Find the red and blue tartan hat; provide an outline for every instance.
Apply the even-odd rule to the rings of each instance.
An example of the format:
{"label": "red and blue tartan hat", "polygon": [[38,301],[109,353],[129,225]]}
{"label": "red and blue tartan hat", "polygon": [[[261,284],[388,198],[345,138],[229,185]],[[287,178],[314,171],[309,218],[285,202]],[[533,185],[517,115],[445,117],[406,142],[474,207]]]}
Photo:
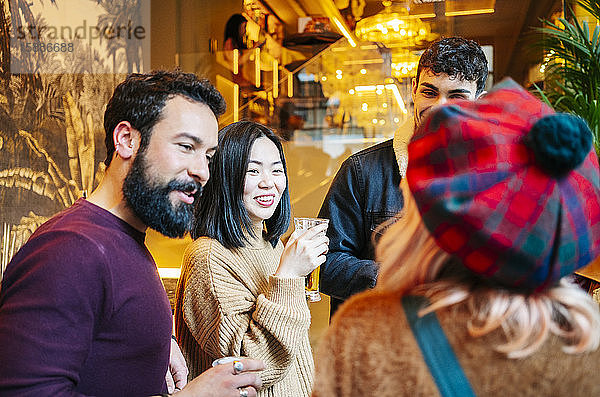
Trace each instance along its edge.
{"label": "red and blue tartan hat", "polygon": [[600,254],[600,179],[597,156],[593,149],[591,131],[583,120],[572,115],[558,114],[513,81],[508,78],[478,102],[458,101],[435,109],[417,131],[409,146],[408,182],[426,226],[440,247],[460,260],[466,268],[492,282],[511,289],[529,292],[542,290],[557,283],[559,279],[586,265]]}

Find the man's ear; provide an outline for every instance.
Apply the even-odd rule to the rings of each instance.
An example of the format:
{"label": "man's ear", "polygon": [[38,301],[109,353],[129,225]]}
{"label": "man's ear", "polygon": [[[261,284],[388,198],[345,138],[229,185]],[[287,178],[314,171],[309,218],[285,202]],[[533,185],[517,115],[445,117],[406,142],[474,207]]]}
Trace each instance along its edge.
{"label": "man's ear", "polygon": [[412,88],[411,92],[413,101],[414,103],[414,99],[416,94],[417,85],[417,81],[415,77],[413,77],[412,80]]}
{"label": "man's ear", "polygon": [[139,131],[132,127],[128,121],[121,121],[115,128],[113,132],[113,143],[115,147],[115,154],[124,159],[129,159],[136,153],[139,146],[140,140]]}

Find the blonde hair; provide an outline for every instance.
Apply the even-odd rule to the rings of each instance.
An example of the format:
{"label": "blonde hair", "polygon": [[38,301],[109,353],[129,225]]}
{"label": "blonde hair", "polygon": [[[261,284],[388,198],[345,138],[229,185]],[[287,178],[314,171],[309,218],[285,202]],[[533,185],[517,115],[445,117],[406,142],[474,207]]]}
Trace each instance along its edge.
{"label": "blonde hair", "polygon": [[542,291],[529,294],[520,293],[476,281],[475,277],[462,277],[437,279],[439,272],[453,257],[439,247],[423,223],[415,202],[404,180],[401,185],[405,199],[405,206],[400,219],[388,228],[377,245],[376,254],[381,266],[377,289],[397,292],[403,295],[410,294],[424,295],[429,298],[430,306],[420,311],[422,315],[463,302],[467,304],[472,317],[466,325],[470,335],[474,337],[482,336],[499,329],[505,334],[506,342],[493,348],[506,355],[510,358],[521,358],[533,354],[551,334],[561,337],[564,342],[563,351],[573,354],[597,350],[600,343],[600,311],[596,302],[585,292],[564,277],[557,286]]}

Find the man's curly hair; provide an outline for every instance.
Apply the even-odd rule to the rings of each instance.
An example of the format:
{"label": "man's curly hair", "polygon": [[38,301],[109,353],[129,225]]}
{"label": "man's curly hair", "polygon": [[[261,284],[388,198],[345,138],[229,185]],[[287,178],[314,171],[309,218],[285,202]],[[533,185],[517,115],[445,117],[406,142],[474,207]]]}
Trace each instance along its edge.
{"label": "man's curly hair", "polygon": [[482,49],[479,44],[474,41],[458,37],[450,37],[438,40],[431,44],[429,48],[424,51],[420,58],[417,71],[416,79],[417,85],[422,70],[427,69],[436,75],[442,74],[446,74],[452,78],[456,78],[468,81],[475,81],[477,85],[476,95],[479,95],[484,89],[488,74],[488,63]]}

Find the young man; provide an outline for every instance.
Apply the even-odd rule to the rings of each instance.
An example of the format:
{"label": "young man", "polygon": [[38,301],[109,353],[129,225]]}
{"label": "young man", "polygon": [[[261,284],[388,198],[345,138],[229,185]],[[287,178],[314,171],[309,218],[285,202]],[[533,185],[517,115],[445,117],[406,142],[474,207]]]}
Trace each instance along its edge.
{"label": "young man", "polygon": [[394,138],[363,150],[349,157],[341,166],[332,183],[319,213],[319,217],[328,218],[330,222],[327,234],[330,240],[326,263],[321,267],[321,284],[322,292],[331,296],[331,315],[348,296],[375,286],[379,267],[374,260],[374,249],[373,238],[380,234],[381,225],[396,216],[403,207],[403,198],[398,186],[405,173],[408,159],[406,148],[414,130],[424,119],[432,107],[454,99],[477,99],[483,92],[488,73],[487,61],[481,47],[473,41],[454,37],[435,41],[420,57],[416,76],[412,82],[412,97],[414,104],[414,117],[396,132]]}
{"label": "young man", "polygon": [[[117,87],[107,106],[104,123],[106,133],[107,167],[104,179],[87,200],[82,199],[41,226],[15,256],[6,269],[0,292],[0,396],[148,396],[166,392],[165,376],[171,360],[171,371],[177,387],[183,387],[187,381],[187,368],[175,343],[172,347],[172,317],[169,303],[152,258],[144,244],[145,230],[150,227],[169,237],[181,237],[191,228],[193,213],[192,207],[209,177],[209,161],[217,146],[217,118],[225,109],[224,99],[209,82],[198,80],[195,75],[176,71],[131,75]],[[217,367],[194,380],[177,395],[183,397],[199,393],[215,395],[254,395],[261,382],[256,374],[247,371],[262,369],[262,362],[244,359],[241,366],[247,372],[239,374],[240,366],[235,370],[232,364]]]}

